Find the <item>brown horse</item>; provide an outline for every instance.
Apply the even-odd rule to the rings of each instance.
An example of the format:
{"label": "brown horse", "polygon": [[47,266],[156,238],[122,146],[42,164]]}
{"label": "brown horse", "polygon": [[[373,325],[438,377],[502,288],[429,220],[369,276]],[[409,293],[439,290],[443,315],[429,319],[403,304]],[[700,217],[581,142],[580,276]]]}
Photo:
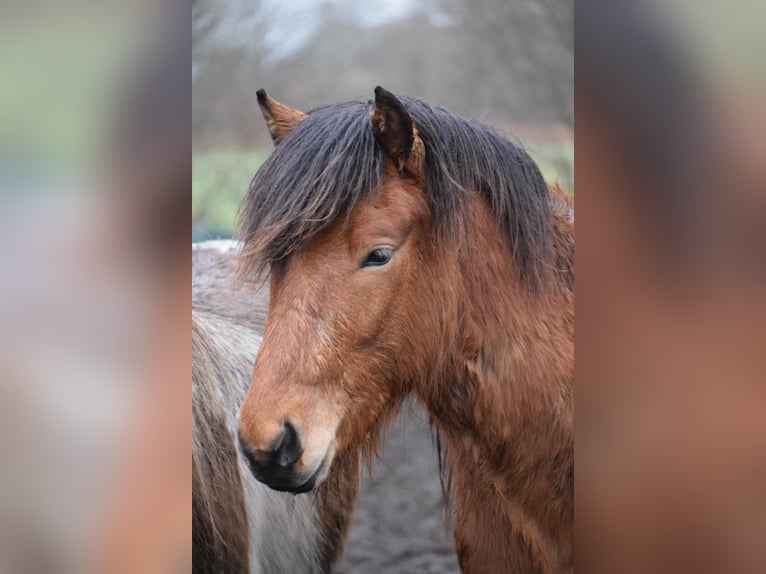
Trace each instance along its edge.
{"label": "brown horse", "polygon": [[221,241],[193,245],[192,256],[192,469],[193,572],[197,573],[262,574],[325,573],[330,571],[341,553],[358,485],[358,470],[351,465],[332,465],[327,486],[299,499],[270,489],[255,480],[241,463],[237,454],[235,413],[249,386],[253,363],[261,341],[268,300],[268,289],[252,292],[231,289],[238,255],[237,243]]}
{"label": "brown horse", "polygon": [[240,445],[256,478],[279,491],[304,492],[325,484],[331,464],[353,464],[359,453],[374,450],[385,424],[407,396],[414,395],[425,404],[442,445],[459,562],[464,573],[549,573],[573,571],[574,216],[572,199],[546,184],[533,160],[521,149],[488,128],[417,100],[398,98],[378,86],[374,101],[323,106],[305,114],[278,103],[260,91],[257,97],[277,148],[255,176],[241,208],[238,231],[244,242],[241,277],[262,277],[270,270],[270,307],[262,345],[255,363],[250,390],[240,408]]}

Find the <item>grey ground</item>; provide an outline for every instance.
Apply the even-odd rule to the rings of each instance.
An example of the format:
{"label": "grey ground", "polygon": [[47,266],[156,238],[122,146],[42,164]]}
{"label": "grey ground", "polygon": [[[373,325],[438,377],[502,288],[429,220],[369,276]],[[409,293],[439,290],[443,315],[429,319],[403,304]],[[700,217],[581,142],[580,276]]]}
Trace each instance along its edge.
{"label": "grey ground", "polygon": [[446,574],[459,573],[453,547],[452,534],[447,521],[438,472],[435,444],[425,414],[415,407],[405,407],[386,438],[382,452],[382,461],[374,465],[372,477],[364,470],[360,496],[352,522],[344,555],[337,570],[338,574]]}

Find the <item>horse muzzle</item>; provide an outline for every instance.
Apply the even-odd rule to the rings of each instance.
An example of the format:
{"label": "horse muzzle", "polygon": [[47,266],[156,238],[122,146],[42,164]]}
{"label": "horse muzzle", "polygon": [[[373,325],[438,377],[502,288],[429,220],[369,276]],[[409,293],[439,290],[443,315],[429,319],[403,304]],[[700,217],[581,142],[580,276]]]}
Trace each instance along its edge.
{"label": "horse muzzle", "polygon": [[296,494],[310,491],[315,485],[324,465],[324,459],[314,471],[306,473],[299,468],[300,460],[304,450],[300,436],[294,425],[289,422],[285,422],[280,432],[274,437],[266,450],[255,449],[244,439],[241,433],[238,434],[239,449],[255,479],[277,491],[290,492]]}

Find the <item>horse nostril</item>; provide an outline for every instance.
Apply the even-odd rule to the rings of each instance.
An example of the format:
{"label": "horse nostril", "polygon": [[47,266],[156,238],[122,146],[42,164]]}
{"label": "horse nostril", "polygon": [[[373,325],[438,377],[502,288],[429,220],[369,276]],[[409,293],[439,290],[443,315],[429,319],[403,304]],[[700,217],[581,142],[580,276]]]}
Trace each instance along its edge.
{"label": "horse nostril", "polygon": [[285,467],[292,465],[299,459],[302,454],[303,450],[299,435],[293,424],[286,420],[280,433],[272,442],[271,447],[273,460],[280,466]]}

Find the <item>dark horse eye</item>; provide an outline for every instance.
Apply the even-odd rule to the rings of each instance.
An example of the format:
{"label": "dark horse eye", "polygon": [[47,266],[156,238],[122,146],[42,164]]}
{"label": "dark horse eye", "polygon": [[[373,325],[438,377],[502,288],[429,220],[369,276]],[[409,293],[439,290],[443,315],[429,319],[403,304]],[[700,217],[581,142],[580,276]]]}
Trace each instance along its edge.
{"label": "dark horse eye", "polygon": [[390,260],[394,252],[393,248],[389,247],[377,247],[371,251],[361,263],[359,267],[376,267],[386,265]]}

